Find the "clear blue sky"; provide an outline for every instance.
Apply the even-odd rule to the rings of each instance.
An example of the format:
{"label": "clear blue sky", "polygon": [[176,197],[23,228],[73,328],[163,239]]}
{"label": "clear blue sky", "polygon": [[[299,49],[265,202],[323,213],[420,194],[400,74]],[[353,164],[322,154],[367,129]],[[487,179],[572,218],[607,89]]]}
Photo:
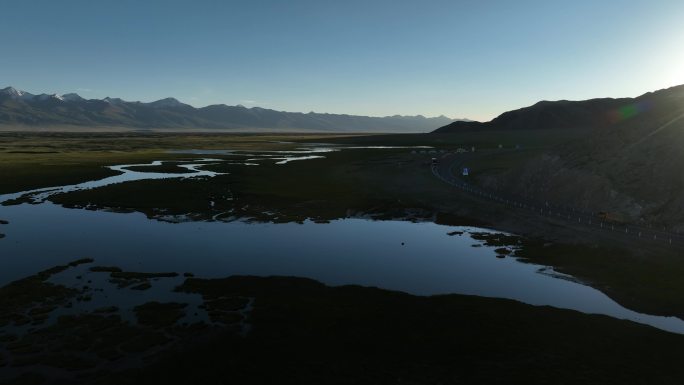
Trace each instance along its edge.
{"label": "clear blue sky", "polygon": [[35,93],[78,93],[87,98],[121,97],[127,100],[150,101],[169,96],[196,106],[220,103],[259,106],[281,110],[380,115],[406,114],[441,115],[488,120],[504,111],[529,105],[539,100],[576,99],[610,96],[632,96],[684,82],[684,1],[619,1],[615,0],[515,1],[402,1],[327,1],[252,1],[0,0],[0,87],[10,85]]}

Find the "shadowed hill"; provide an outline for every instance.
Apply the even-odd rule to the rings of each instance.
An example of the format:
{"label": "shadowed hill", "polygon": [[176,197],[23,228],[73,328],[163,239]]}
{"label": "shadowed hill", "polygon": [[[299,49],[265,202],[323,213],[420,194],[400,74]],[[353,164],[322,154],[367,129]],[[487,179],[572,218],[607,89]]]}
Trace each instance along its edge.
{"label": "shadowed hill", "polygon": [[607,212],[624,221],[679,231],[684,230],[684,175],[681,171],[684,166],[684,86],[678,86],[627,99],[598,99],[576,102],[541,102],[529,107],[505,113],[488,123],[470,123],[460,122],[448,125],[435,131],[444,134],[479,130],[492,132],[492,138],[507,130],[520,130],[521,135],[534,135],[535,130],[576,131],[575,138],[535,153],[530,149],[527,161],[514,163],[511,159],[524,156],[524,152],[502,153],[497,156],[505,167],[472,177],[488,188],[502,189],[521,196],[531,196],[543,201],[548,201],[593,212]]}
{"label": "shadowed hill", "polygon": [[594,99],[582,101],[541,101],[531,106],[506,112],[489,122],[479,122],[457,121],[435,130],[436,133],[452,133],[461,131],[482,130],[502,130],[582,128],[600,128],[613,126],[638,115],[645,116],[663,116],[667,109],[678,108],[670,102],[681,101],[684,96],[684,86],[679,86],[645,94],[635,98],[622,98],[616,99],[608,98]]}

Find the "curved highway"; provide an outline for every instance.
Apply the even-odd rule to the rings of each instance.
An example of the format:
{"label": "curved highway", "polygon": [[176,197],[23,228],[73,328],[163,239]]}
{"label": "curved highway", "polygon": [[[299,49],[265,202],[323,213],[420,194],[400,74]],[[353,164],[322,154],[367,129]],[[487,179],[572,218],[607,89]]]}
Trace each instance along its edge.
{"label": "curved highway", "polygon": [[596,213],[587,212],[569,206],[559,205],[546,200],[542,202],[529,198],[517,196],[499,191],[493,191],[477,186],[461,176],[462,168],[468,164],[471,164],[486,153],[450,153],[443,155],[437,153],[437,163],[431,165],[433,175],[448,184],[464,192],[482,199],[496,202],[513,208],[523,210],[545,218],[552,218],[557,221],[561,221],[569,227],[589,227],[593,229],[609,231],[614,235],[623,235],[633,240],[639,240],[656,242],[667,245],[674,245],[684,247],[684,235],[672,232],[657,230],[651,227],[625,223],[611,222],[603,219]]}

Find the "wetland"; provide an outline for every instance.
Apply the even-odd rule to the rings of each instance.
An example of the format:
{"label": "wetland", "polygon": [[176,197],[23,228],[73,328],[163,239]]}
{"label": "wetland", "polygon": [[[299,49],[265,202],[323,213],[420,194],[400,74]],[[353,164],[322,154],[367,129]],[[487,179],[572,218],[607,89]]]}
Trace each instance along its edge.
{"label": "wetland", "polygon": [[[240,381],[269,383],[273,379],[253,365],[254,356],[265,351],[263,366],[282,371],[284,382],[316,383],[326,370],[367,383],[425,380],[421,365],[428,365],[434,374],[429,383],[450,379],[491,381],[484,363],[495,355],[502,370],[514,378],[546,363],[535,375],[538,382],[559,375],[576,380],[586,375],[620,384],[638,379],[642,372],[664,368],[679,357],[684,327],[677,279],[682,263],[666,266],[669,254],[643,261],[648,250],[632,250],[619,243],[577,242],[558,231],[544,233],[531,226],[510,226],[530,220],[522,214],[457,195],[430,175],[430,158],[453,150],[463,139],[414,138],[410,146],[403,137],[221,135],[217,136],[132,135],[126,149],[110,135],[3,135],[2,142],[10,162],[0,165],[4,174],[0,207],[0,298],[3,302],[0,320],[0,381],[111,383],[160,379],[173,383],[203,379],[209,382],[230,372]],[[632,343],[660,354],[648,359],[618,349]],[[576,371],[567,364],[581,355],[602,362]],[[661,272],[659,284],[640,291],[652,277],[639,271]],[[309,349],[325,351],[330,359],[316,362]],[[680,377],[671,369],[663,374],[663,384]],[[41,152],[27,157],[12,146]],[[221,358],[230,364],[224,369],[211,364]],[[301,342],[299,348],[288,350],[294,340]],[[449,350],[457,340],[462,349]]]}

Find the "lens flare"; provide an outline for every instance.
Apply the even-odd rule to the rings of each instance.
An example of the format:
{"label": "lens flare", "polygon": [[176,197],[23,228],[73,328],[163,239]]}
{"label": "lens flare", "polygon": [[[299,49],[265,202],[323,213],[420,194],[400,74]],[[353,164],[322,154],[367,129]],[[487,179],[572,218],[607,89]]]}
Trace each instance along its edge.
{"label": "lens flare", "polygon": [[651,106],[651,103],[646,101],[640,101],[635,103],[634,103],[623,106],[609,112],[608,117],[609,121],[613,124],[621,122],[627,120],[636,116],[643,112],[650,110]]}

